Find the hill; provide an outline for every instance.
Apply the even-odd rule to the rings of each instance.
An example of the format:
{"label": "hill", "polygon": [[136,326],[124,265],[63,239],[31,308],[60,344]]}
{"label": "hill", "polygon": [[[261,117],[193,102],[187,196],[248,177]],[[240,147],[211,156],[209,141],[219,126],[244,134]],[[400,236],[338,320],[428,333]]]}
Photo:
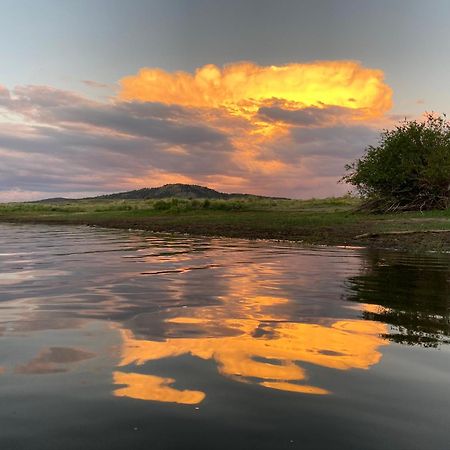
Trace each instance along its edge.
{"label": "hill", "polygon": [[[234,193],[223,193],[207,187],[197,185],[183,184],[178,183],[176,184],[167,184],[160,187],[148,188],[144,188],[136,190],[110,194],[76,200],[141,200],[154,199],[173,198],[196,199],[219,199],[223,200],[241,198],[277,198],[275,197],[267,197],[248,194]],[[74,201],[74,199],[59,198],[51,198],[37,201],[37,202],[54,203]]]}
{"label": "hill", "polygon": [[175,198],[198,199],[226,199],[238,196],[246,196],[243,194],[229,194],[216,191],[207,187],[187,184],[167,184],[160,187],[146,188],[124,192],[111,194],[97,197],[97,199],[109,199],[113,200],[126,199],[152,199]]}

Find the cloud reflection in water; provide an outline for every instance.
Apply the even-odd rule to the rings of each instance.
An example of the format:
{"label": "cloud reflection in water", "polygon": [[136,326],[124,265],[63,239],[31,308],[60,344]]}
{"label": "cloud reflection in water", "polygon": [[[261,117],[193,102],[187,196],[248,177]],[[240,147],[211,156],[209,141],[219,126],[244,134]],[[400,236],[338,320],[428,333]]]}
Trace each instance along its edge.
{"label": "cloud reflection in water", "polygon": [[[240,382],[253,382],[270,389],[313,394],[329,394],[328,389],[306,383],[309,374],[298,364],[303,362],[337,370],[366,369],[380,361],[381,355],[377,348],[388,343],[379,335],[386,333],[386,325],[370,321],[356,320],[338,320],[328,324],[288,322],[281,315],[271,314],[261,317],[264,308],[287,303],[288,299],[262,296],[249,299],[241,304],[239,310],[244,316],[237,315],[234,306],[220,308],[216,317],[210,317],[214,308],[192,308],[192,315],[179,316],[166,319],[166,324],[176,327],[184,327],[183,331],[188,337],[167,338],[161,341],[137,339],[131,330],[121,329],[122,343],[120,366],[139,365],[161,359],[189,355],[205,360],[213,359],[217,365],[219,373]],[[113,376],[115,384],[123,386],[115,390],[114,394],[138,399],[189,404],[200,403],[207,394],[194,390],[179,390],[171,386],[176,380],[141,374],[116,371]],[[226,318],[220,317],[225,309],[231,314]],[[214,337],[207,334],[209,329],[216,329]],[[223,336],[217,336],[217,329],[224,330]],[[250,315],[255,311],[255,319]],[[191,333],[186,333],[188,327]],[[191,337],[196,330],[195,337]]]}

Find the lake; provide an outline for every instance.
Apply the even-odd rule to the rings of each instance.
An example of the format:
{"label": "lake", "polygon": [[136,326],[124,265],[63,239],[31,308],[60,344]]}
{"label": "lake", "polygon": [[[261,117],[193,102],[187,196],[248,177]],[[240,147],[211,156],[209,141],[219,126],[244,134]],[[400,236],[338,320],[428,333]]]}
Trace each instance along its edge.
{"label": "lake", "polygon": [[417,255],[361,248],[301,247],[284,243],[161,235],[86,227],[0,224],[0,449],[153,449],[324,449],[443,450],[450,447],[450,255]]}

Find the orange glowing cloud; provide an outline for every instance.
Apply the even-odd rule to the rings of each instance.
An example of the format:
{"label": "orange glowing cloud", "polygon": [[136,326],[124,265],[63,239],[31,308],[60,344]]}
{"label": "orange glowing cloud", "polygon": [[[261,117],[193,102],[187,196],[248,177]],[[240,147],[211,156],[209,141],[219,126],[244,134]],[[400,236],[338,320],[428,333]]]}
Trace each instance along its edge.
{"label": "orange glowing cloud", "polygon": [[229,112],[237,114],[256,112],[261,107],[275,101],[280,101],[291,109],[296,109],[314,106],[332,105],[361,110],[372,116],[380,115],[389,109],[392,103],[392,90],[384,83],[382,70],[366,68],[354,61],[318,61],[309,63],[293,63],[280,66],[260,66],[251,62],[241,62],[229,64],[221,68],[211,63],[199,68],[193,74],[182,71],[170,73],[158,68],[143,68],[137,74],[123,78],[120,82],[121,86],[120,98],[124,100],[135,100],[173,104],[199,108],[226,108]]}
{"label": "orange glowing cloud", "polygon": [[61,186],[73,196],[89,196],[94,193],[178,182],[207,185],[219,190],[269,195],[300,197],[344,194],[348,187],[335,183],[343,175],[345,164],[360,156],[364,148],[374,142],[378,128],[390,128],[392,118],[386,113],[392,105],[392,90],[384,81],[383,71],[365,67],[356,61],[316,61],[275,66],[261,66],[251,62],[236,62],[221,67],[210,64],[198,68],[192,73],[182,71],[170,72],[157,68],[143,68],[138,73],[121,79],[117,98],[101,101],[46,86],[17,86],[12,91],[0,86],[0,114],[7,119],[0,127],[0,134],[4,143],[0,157],[6,159],[4,165],[13,168],[3,182],[3,199],[31,199],[51,196],[40,192],[52,185],[52,192],[60,192]]}
{"label": "orange glowing cloud", "polygon": [[[392,90],[384,81],[384,71],[364,67],[356,61],[317,61],[308,63],[292,63],[280,66],[260,66],[251,62],[237,62],[220,67],[210,64],[197,68],[193,74],[182,71],[170,72],[157,68],[143,68],[135,75],[128,76],[120,80],[119,100],[126,102],[137,101],[179,106],[191,111],[195,121],[211,127],[226,136],[233,150],[230,154],[230,164],[240,168],[248,176],[281,176],[291,171],[295,157],[278,154],[280,148],[296,149],[294,153],[301,154],[302,139],[295,141],[292,131],[299,128],[322,128],[342,125],[346,126],[379,121],[392,106]],[[241,177],[238,186],[245,184],[245,178]],[[213,186],[224,186],[213,179]],[[146,184],[144,180],[137,184]]]}

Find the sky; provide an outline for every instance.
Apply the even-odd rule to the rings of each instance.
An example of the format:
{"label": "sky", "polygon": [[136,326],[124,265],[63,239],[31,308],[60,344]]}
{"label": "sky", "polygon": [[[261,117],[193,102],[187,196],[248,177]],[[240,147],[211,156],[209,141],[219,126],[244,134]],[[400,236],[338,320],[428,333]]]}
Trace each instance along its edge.
{"label": "sky", "polygon": [[411,0],[316,0],[312,1],[221,0],[76,0],[0,0],[0,201],[18,201],[60,196],[79,197],[179,182],[199,184],[225,191],[307,198],[345,194],[349,188],[338,181],[345,172],[344,166],[362,155],[366,146],[376,144],[381,129],[393,127],[400,120],[418,118],[425,112],[449,113],[450,45],[450,2],[446,0],[421,1]]}

